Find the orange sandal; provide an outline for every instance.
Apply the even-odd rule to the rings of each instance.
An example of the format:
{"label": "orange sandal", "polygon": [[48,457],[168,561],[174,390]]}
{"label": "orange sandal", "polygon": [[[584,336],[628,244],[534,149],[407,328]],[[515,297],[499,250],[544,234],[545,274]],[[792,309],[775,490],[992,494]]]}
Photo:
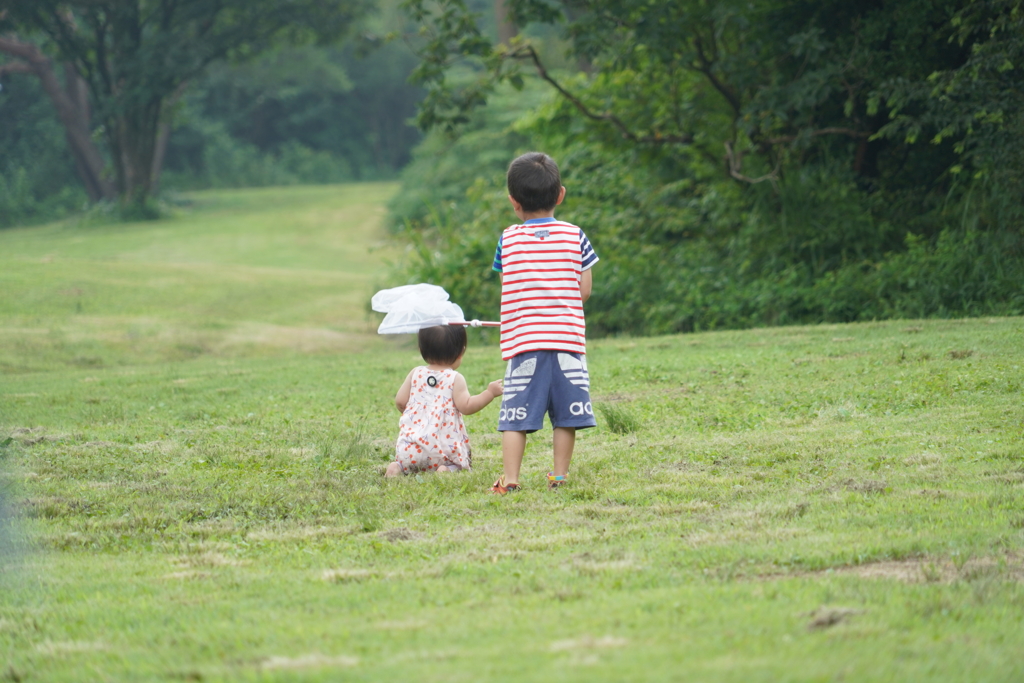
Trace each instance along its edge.
{"label": "orange sandal", "polygon": [[490,489],[490,492],[500,495],[504,495],[511,492],[519,491],[521,487],[517,484],[505,484],[505,478],[503,474],[494,484]]}

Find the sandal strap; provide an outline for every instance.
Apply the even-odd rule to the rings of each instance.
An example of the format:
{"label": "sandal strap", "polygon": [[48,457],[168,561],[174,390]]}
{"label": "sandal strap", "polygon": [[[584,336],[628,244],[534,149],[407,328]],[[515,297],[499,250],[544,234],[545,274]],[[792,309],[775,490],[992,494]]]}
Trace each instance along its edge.
{"label": "sandal strap", "polygon": [[552,472],[547,473],[547,478],[549,482],[556,482],[561,483],[567,481],[567,475],[556,475]]}
{"label": "sandal strap", "polygon": [[518,484],[506,484],[504,475],[501,476],[490,489],[491,492],[503,495],[509,492],[518,491],[520,487]]}

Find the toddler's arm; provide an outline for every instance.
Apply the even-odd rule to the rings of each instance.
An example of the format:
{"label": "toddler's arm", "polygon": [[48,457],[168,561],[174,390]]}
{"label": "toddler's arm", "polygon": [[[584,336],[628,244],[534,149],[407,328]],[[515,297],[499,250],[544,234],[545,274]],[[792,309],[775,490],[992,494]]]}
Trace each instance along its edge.
{"label": "toddler's arm", "polygon": [[395,397],[395,404],[400,413],[406,409],[410,394],[411,388],[411,380],[413,371],[410,371]]}
{"label": "toddler's arm", "polygon": [[483,392],[475,396],[470,395],[467,384],[463,376],[457,372],[453,388],[453,401],[457,409],[464,415],[470,415],[479,411],[489,404],[492,400],[503,393],[502,380],[492,381]]}

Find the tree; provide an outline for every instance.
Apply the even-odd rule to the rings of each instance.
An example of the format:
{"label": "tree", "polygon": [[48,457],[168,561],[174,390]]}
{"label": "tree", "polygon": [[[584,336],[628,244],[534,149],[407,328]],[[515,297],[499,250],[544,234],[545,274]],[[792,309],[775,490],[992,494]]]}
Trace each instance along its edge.
{"label": "tree", "polygon": [[[0,51],[15,59],[0,66],[0,72],[22,71],[39,77],[59,114],[87,190],[92,198],[117,196],[124,206],[144,207],[154,189],[170,107],[187,83],[214,61],[226,58],[243,59],[262,52],[277,41],[300,42],[335,40],[344,34],[369,4],[365,0],[69,0],[0,0]],[[97,120],[113,171],[113,183],[106,178],[103,159],[92,142],[92,121]],[[63,87],[56,75],[55,61],[63,63],[66,79]]]}
{"label": "tree", "polygon": [[[427,89],[418,120],[423,127],[454,135],[477,124],[471,111],[533,74],[557,95],[514,122],[514,133],[558,158],[572,199],[562,208],[567,219],[585,226],[603,253],[602,286],[588,304],[588,324],[605,331],[669,332],[727,326],[1020,311],[1024,256],[1024,68],[1024,2],[1014,0],[506,0],[510,19],[521,31],[508,45],[496,45],[465,0],[408,0],[407,5],[424,26],[419,77]],[[479,261],[475,244],[493,233],[495,218],[505,211],[498,172],[464,189],[443,187],[444,196],[465,197],[446,214],[410,222],[415,244],[426,244],[418,273],[437,277]],[[446,275],[454,296],[474,303],[475,290]],[[556,70],[554,49],[564,46],[569,58]],[[458,162],[472,169],[472,156],[460,153]]]}
{"label": "tree", "polygon": [[[545,24],[561,26],[571,54],[594,69],[594,77],[584,82],[548,69],[535,42],[522,36],[506,45],[490,45],[462,0],[409,0],[408,7],[428,28],[418,76],[429,91],[419,118],[421,125],[454,129],[464,121],[467,109],[483,104],[497,82],[521,83],[523,64],[554,88],[604,143],[649,147],[671,146],[714,162],[728,176],[744,183],[777,182],[787,164],[807,159],[825,148],[844,149],[857,173],[876,174],[874,161],[882,148],[894,146],[878,135],[892,109],[879,95],[896,84],[923,83],[933,71],[955,69],[964,63],[973,43],[950,41],[952,15],[963,0],[893,0],[854,4],[841,0],[715,0],[506,0],[509,21],[516,25]],[[466,88],[453,88],[446,76],[460,60],[475,64],[481,78]]]}
{"label": "tree", "polygon": [[90,107],[85,83],[69,62],[63,66],[65,80],[62,85],[53,61],[43,53],[38,46],[11,35],[0,35],[0,52],[19,58],[15,61],[0,65],[0,77],[13,73],[28,73],[37,77],[50,100],[64,128],[67,141],[75,161],[76,170],[91,201],[114,198],[114,187],[104,175],[104,159],[92,139]]}

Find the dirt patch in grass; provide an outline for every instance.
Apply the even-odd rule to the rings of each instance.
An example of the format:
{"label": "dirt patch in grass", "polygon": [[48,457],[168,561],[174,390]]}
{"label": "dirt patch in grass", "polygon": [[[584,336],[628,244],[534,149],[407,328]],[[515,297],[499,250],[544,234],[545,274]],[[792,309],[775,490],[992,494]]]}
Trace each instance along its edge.
{"label": "dirt patch in grass", "polygon": [[166,580],[202,580],[212,578],[212,573],[206,571],[186,570],[182,571],[173,572],[163,575],[162,578]]}
{"label": "dirt patch in grass", "polygon": [[854,616],[863,613],[864,610],[851,608],[828,606],[822,606],[815,610],[802,616],[810,617],[807,627],[810,630],[821,630],[829,628],[849,619]]}
{"label": "dirt patch in grass", "polygon": [[341,538],[352,534],[353,530],[348,527],[331,527],[322,526],[318,527],[270,528],[265,528],[249,532],[246,537],[249,541],[284,542],[306,541],[327,538]]}
{"label": "dirt patch in grass", "polygon": [[339,583],[360,582],[378,577],[378,573],[372,570],[356,568],[337,568],[324,570],[321,574],[321,579],[330,583]]}
{"label": "dirt patch in grass", "polygon": [[36,427],[32,428],[16,428],[11,431],[9,438],[23,446],[32,446],[49,441],[61,441],[67,439],[67,435],[61,434],[54,435],[46,434],[44,427]]}
{"label": "dirt patch in grass", "polygon": [[931,560],[924,559],[874,563],[836,571],[865,578],[894,579],[910,583],[927,582],[950,583],[959,580],[976,580],[986,578],[1009,581],[1024,582],[1024,567],[1019,558],[975,558],[962,562]]}
{"label": "dirt patch in grass", "polygon": [[388,541],[395,542],[420,540],[426,537],[423,534],[403,527],[400,527],[381,532],[380,536]]}
{"label": "dirt patch in grass", "polygon": [[551,644],[550,649],[553,652],[561,652],[579,650],[607,649],[624,647],[628,645],[629,641],[624,638],[608,635],[596,638],[588,635],[585,635],[578,638],[558,641]]}
{"label": "dirt patch in grass", "polygon": [[571,567],[581,574],[587,576],[598,576],[607,573],[632,573],[643,570],[643,567],[637,564],[634,560],[629,558],[617,560],[599,561],[583,558],[576,558],[571,562]]}
{"label": "dirt patch in grass", "polygon": [[260,668],[264,670],[286,670],[320,668],[349,667],[358,665],[359,659],[355,657],[343,655],[328,656],[314,653],[292,657],[273,656],[267,658],[260,663]]}
{"label": "dirt patch in grass", "polygon": [[828,486],[825,490],[829,492],[835,492],[840,490],[844,490],[852,492],[868,494],[874,494],[883,493],[890,489],[887,482],[879,480],[859,480],[848,478],[832,486]]}
{"label": "dirt patch in grass", "polygon": [[101,642],[67,641],[45,641],[35,646],[35,650],[42,654],[52,656],[58,656],[68,654],[102,651],[110,649],[108,644]]}
{"label": "dirt patch in grass", "polygon": [[[970,558],[966,560],[923,558],[867,563],[855,566],[833,568],[801,575],[819,578],[827,575],[836,576],[852,576],[864,579],[894,580],[906,583],[952,583],[956,581],[967,581],[988,580],[1024,582],[1024,557],[1009,555],[1005,557]],[[785,578],[787,575],[777,575],[769,578]]]}

